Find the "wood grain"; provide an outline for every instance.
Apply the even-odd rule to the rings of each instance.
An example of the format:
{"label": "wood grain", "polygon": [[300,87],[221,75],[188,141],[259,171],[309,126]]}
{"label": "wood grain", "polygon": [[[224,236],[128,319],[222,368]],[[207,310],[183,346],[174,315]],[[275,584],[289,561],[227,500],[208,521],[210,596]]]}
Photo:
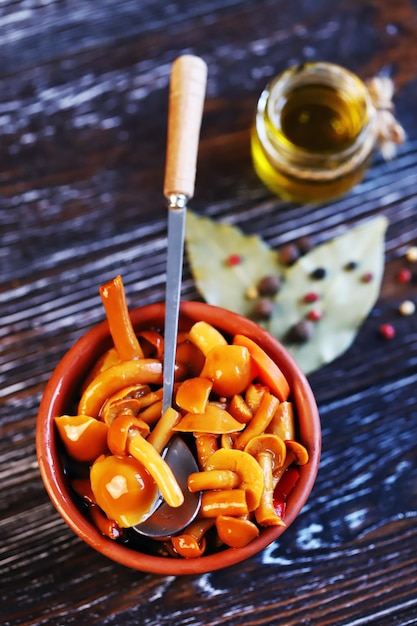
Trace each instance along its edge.
{"label": "wood grain", "polygon": [[[404,285],[396,279],[408,246],[417,244],[417,129],[415,106],[417,98],[417,6],[412,0],[327,0],[288,2],[281,0],[179,0],[175,4],[151,0],[90,3],[80,1],[2,0],[0,8],[0,456],[0,622],[6,626],[51,625],[231,626],[296,625],[344,626],[417,624],[417,528],[417,316],[400,317],[397,306],[405,299],[417,300],[417,280]],[[247,233],[258,233],[273,247],[307,234],[320,243],[355,223],[381,213],[390,220],[386,241],[386,270],[380,298],[351,347],[340,359],[309,376],[319,405],[323,430],[323,453],[319,475],[311,498],[297,520],[275,544],[241,565],[202,576],[160,577],[128,570],[95,553],[72,533],[49,502],[38,472],[34,440],[37,408],[47,379],[63,354],[85,330],[104,318],[97,286],[121,272],[131,306],[163,300],[165,287],[166,209],[163,197],[169,76],[172,60],[184,52],[200,55],[208,64],[208,87],[199,150],[196,193],[191,206],[198,212],[239,225]],[[397,87],[396,113],[408,135],[395,160],[385,163],[377,153],[364,181],[342,199],[320,207],[292,205],[270,195],[255,176],[250,159],[249,133],[258,94],[270,78],[293,63],[313,59],[337,62],[368,78],[381,71],[391,75]],[[184,270],[183,299],[200,299],[186,261]],[[383,321],[395,324],[396,338],[385,342],[377,331]]]}

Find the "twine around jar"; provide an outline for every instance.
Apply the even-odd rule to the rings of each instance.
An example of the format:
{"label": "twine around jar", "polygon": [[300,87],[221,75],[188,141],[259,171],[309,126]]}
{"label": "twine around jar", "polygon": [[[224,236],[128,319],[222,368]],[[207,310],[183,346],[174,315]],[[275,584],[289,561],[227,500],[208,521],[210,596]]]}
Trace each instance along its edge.
{"label": "twine around jar", "polygon": [[389,77],[375,77],[368,81],[366,85],[377,114],[376,125],[376,131],[377,141],[381,154],[386,161],[393,159],[396,154],[396,147],[405,141],[406,135],[403,127],[399,124],[394,115],[394,106],[392,101],[394,93],[394,83]]}

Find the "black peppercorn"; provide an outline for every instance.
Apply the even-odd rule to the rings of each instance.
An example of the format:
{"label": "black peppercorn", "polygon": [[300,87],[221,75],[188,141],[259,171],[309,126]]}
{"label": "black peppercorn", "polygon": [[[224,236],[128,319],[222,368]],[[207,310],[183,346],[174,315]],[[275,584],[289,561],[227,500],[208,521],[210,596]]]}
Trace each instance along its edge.
{"label": "black peppercorn", "polygon": [[351,261],[347,263],[346,264],[344,267],[345,270],[350,271],[351,271],[357,268],[358,267],[358,263],[355,261]]}
{"label": "black peppercorn", "polygon": [[304,343],[308,341],[313,336],[314,328],[314,323],[307,319],[302,319],[297,323],[292,326],[288,331],[287,340],[294,343]]}
{"label": "black peppercorn", "polygon": [[270,300],[265,298],[261,298],[256,304],[253,309],[253,318],[260,320],[268,320],[272,317],[273,311],[273,304]]}
{"label": "black peppercorn", "polygon": [[279,276],[275,275],[268,275],[262,278],[261,278],[257,285],[257,289],[260,296],[273,296],[277,294],[281,287],[281,280]]}
{"label": "black peppercorn", "polygon": [[316,268],[311,274],[311,278],[318,280],[324,279],[326,275],[326,271],[325,268],[319,267],[320,268]]}
{"label": "black peppercorn", "polygon": [[305,255],[313,249],[314,245],[312,241],[309,237],[305,236],[303,236],[296,241],[296,244],[298,248],[301,255]]}
{"label": "black peppercorn", "polygon": [[283,264],[287,266],[290,266],[294,264],[300,256],[300,252],[298,247],[294,244],[288,243],[290,244],[286,244],[280,248],[280,259]]}

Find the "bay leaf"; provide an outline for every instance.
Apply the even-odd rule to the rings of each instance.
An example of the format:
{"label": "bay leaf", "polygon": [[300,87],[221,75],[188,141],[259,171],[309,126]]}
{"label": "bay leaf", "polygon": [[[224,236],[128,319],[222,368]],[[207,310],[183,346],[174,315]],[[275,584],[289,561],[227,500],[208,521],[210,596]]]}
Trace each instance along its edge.
{"label": "bay leaf", "polygon": [[[258,322],[283,344],[293,356],[306,375],[332,361],[348,349],[354,340],[361,325],[373,307],[379,295],[384,269],[384,236],[388,223],[385,217],[379,216],[349,229],[329,242],[316,246],[289,268],[280,263],[277,251],[273,250],[258,236],[246,236],[239,228],[199,216],[190,211],[187,216],[186,241],[188,257],[197,288],[207,302],[252,317],[254,301],[248,298],[248,292],[254,288],[260,279],[267,275],[280,275],[283,286],[273,299],[273,314],[268,321]],[[304,343],[289,342],[289,329],[308,314],[312,308],[320,310],[322,318],[314,324],[312,337]],[[303,296],[310,292],[316,292],[320,299],[313,303],[306,303]],[[318,268],[325,269],[325,276],[322,280],[312,279],[312,272]],[[227,264],[231,255],[240,255],[242,261],[235,265]],[[349,262],[355,262],[355,269],[346,269]],[[373,278],[369,281],[363,280],[366,274]]]}
{"label": "bay leaf", "polygon": [[[239,228],[204,217],[197,216],[194,212],[188,210],[186,225],[186,248],[193,276],[198,290],[208,303],[219,306],[249,316],[253,308],[253,301],[249,300],[246,295],[248,290],[254,287],[261,278],[268,274],[276,274],[279,265],[278,254],[273,250],[259,237],[255,235],[247,236]],[[228,265],[228,260],[231,256],[236,254],[241,256],[240,262],[235,265]]]}

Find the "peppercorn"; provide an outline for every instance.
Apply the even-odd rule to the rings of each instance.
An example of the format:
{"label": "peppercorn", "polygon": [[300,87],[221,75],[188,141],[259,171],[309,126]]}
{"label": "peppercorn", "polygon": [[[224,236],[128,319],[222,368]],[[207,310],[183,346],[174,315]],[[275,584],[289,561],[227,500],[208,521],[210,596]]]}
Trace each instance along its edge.
{"label": "peppercorn", "polygon": [[352,271],[358,267],[358,263],[355,261],[349,261],[349,262],[345,264],[344,269],[347,271]]}
{"label": "peppercorn", "polygon": [[319,309],[312,309],[307,313],[307,317],[310,321],[315,322],[319,321],[322,317],[322,311]]}
{"label": "peppercorn", "polygon": [[293,265],[298,259],[300,255],[299,248],[294,244],[289,243],[281,247],[280,252],[280,259],[283,264],[287,266]]}
{"label": "peppercorn", "polygon": [[393,339],[395,336],[395,327],[390,324],[386,323],[381,325],[379,331],[381,336],[385,338],[386,339]]}
{"label": "peppercorn", "polygon": [[367,273],[363,274],[361,278],[362,282],[367,283],[371,282],[372,281],[374,277],[372,272],[365,272]]}
{"label": "peppercorn", "polygon": [[320,296],[318,293],[314,292],[309,292],[304,295],[303,300],[306,303],[313,303],[319,300]]}
{"label": "peppercorn", "polygon": [[321,267],[318,267],[310,274],[311,278],[318,280],[321,280],[325,278],[326,274],[326,269]]}
{"label": "peppercorn", "polygon": [[277,294],[281,287],[281,280],[279,276],[275,275],[267,275],[259,280],[257,287],[258,293],[262,296],[273,296]]}
{"label": "peppercorn", "polygon": [[407,250],[406,255],[406,257],[409,262],[416,262],[417,260],[417,246],[412,246]]}
{"label": "peppercorn", "polygon": [[414,303],[410,300],[404,300],[399,307],[399,311],[401,315],[406,316],[408,316],[414,314],[416,307]]}
{"label": "peppercorn", "polygon": [[236,254],[230,254],[226,260],[226,265],[230,266],[230,267],[238,265],[242,262],[242,257],[238,254],[234,253]]}
{"label": "peppercorn", "polygon": [[298,239],[295,243],[299,250],[300,254],[300,255],[304,255],[311,251],[313,249],[314,245],[311,239],[312,238],[306,237],[308,236],[303,236]]}
{"label": "peppercorn", "polygon": [[398,273],[397,278],[399,282],[403,283],[407,283],[411,281],[412,277],[411,271],[410,270],[406,268],[402,268]]}
{"label": "peppercorn", "polygon": [[308,319],[302,319],[291,327],[288,332],[287,337],[290,342],[297,343],[304,343],[308,341],[313,336],[314,330],[314,325],[312,321]]}
{"label": "peppercorn", "polygon": [[246,299],[250,300],[254,300],[259,296],[257,288],[255,286],[251,286],[246,290],[245,295]]}
{"label": "peppercorn", "polygon": [[261,298],[256,304],[253,309],[253,317],[260,320],[268,320],[272,317],[273,309],[273,304],[270,299],[265,298]]}

